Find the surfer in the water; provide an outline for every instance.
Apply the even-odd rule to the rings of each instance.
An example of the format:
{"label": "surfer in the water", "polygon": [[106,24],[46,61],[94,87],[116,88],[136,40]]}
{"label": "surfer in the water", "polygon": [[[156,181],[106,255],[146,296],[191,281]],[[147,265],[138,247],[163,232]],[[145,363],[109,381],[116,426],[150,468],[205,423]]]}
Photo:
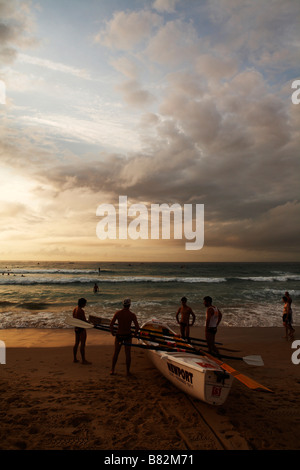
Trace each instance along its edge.
{"label": "surfer in the water", "polygon": [[[80,343],[80,351],[82,360],[82,364],[92,364],[86,360],[85,355],[85,347],[87,334],[85,328],[75,327],[75,344],[73,348],[73,354],[75,363],[79,362],[77,358],[77,351]],[[73,313],[73,317],[82,321],[87,322],[83,308],[87,302],[83,297],[78,300],[78,306],[74,308]]]}
{"label": "surfer in the water", "polygon": [[[189,338],[189,327],[194,325],[195,319],[195,315],[193,311],[187,304],[187,298],[182,296],[181,301],[181,306],[178,310],[176,314],[176,319],[180,326],[180,333],[182,338],[187,339]],[[190,316],[192,316],[192,322],[190,325]],[[181,314],[181,317],[179,321],[179,318],[179,314]]]}
{"label": "surfer in the water", "polygon": [[[116,312],[111,321],[110,325],[110,329],[113,336],[114,336],[114,326],[117,321],[118,325],[117,331],[115,337],[115,349],[113,357],[112,364],[111,375],[114,375],[116,363],[117,363],[119,353],[121,349],[123,341],[127,343],[131,344],[132,340],[131,325],[133,322],[135,326],[135,335],[137,335],[139,328],[139,326],[136,315],[130,311],[131,299],[125,299],[123,303],[123,309]],[[127,371],[127,375],[130,375],[131,355],[131,345],[125,345],[126,367]]]}

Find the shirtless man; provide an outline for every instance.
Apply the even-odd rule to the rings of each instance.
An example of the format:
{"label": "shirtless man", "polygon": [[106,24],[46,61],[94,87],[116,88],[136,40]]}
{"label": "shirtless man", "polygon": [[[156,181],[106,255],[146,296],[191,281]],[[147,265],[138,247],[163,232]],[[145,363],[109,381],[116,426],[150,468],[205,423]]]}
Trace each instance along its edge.
{"label": "shirtless man", "polygon": [[[194,325],[195,319],[195,315],[191,308],[187,305],[187,298],[182,296],[181,301],[181,306],[178,310],[176,314],[176,319],[180,326],[180,330],[181,336],[184,340],[189,338],[189,327]],[[191,315],[193,319],[191,324],[190,325],[189,320]],[[181,314],[181,317],[179,321],[179,318],[179,314]]]}
{"label": "shirtless man", "polygon": [[[85,359],[85,347],[87,334],[85,328],[75,327],[75,344],[73,348],[74,363],[80,362],[77,359],[77,351],[80,343],[80,351],[82,359],[82,364],[88,365],[92,364]],[[87,302],[83,297],[78,300],[78,306],[74,308],[73,313],[73,317],[83,321],[87,322],[83,308]]]}
{"label": "shirtless man", "polygon": [[[123,303],[123,309],[116,312],[114,316],[111,321],[110,326],[111,333],[114,337],[114,325],[118,320],[118,328],[116,333],[115,342],[115,349],[113,357],[112,364],[111,375],[114,375],[115,372],[115,368],[120,350],[121,350],[122,342],[125,341],[131,344],[132,340],[131,325],[133,321],[135,327],[135,331],[134,335],[137,335],[139,328],[139,326],[136,315],[130,311],[131,299],[125,299]],[[127,375],[130,375],[131,355],[131,346],[125,345],[126,367],[127,371]]]}
{"label": "shirtless man", "polygon": [[219,323],[220,323],[222,318],[222,314],[218,308],[212,305],[212,297],[207,296],[203,299],[205,307],[207,307],[206,314],[205,334],[208,347],[210,353],[213,353],[219,355],[219,351],[215,345],[215,337]]}
{"label": "shirtless man", "polygon": [[[293,338],[295,331],[295,330],[292,325],[293,320],[292,317],[292,312],[291,305],[292,301],[290,297],[288,296],[283,296],[282,299],[284,303],[283,315],[282,320],[283,318],[283,325],[285,328],[286,333],[285,337],[287,340],[289,335],[292,339]],[[288,294],[288,292],[285,293]]]}

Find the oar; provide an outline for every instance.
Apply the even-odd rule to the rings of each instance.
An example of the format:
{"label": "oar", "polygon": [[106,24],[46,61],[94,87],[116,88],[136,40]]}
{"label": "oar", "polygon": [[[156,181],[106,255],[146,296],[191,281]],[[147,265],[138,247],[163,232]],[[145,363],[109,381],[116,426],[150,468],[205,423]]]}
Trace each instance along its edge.
{"label": "oar", "polygon": [[[164,336],[158,334],[158,335],[154,334],[146,333],[146,337],[143,329],[140,330],[142,331],[138,333],[137,337],[145,341],[151,341],[155,342],[159,344],[170,346],[168,343],[167,339],[164,338]],[[173,342],[178,343],[180,347],[188,352],[192,353],[196,353],[199,351],[188,344],[185,340],[179,339],[176,337],[169,335],[170,340],[171,342],[174,337]],[[110,332],[110,327],[107,325],[94,325],[95,328],[103,331]],[[203,345],[203,347],[208,347],[207,345]],[[73,322],[71,319],[71,323],[73,324]],[[175,345],[171,347],[176,347]],[[153,330],[149,330],[147,331],[151,331]]]}
{"label": "oar", "polygon": [[[162,332],[155,332],[155,334],[161,335],[163,336],[180,338],[182,339],[180,335],[172,333]],[[196,342],[202,342],[206,343],[206,341],[205,339],[195,338],[189,337],[188,339],[189,343],[191,339],[192,341]],[[145,328],[140,328],[140,331],[154,333],[154,330],[149,329]],[[217,342],[214,344],[222,345],[222,343],[218,342]]]}
{"label": "oar", "polygon": [[[66,323],[70,326],[78,327],[87,329],[91,329],[93,328],[108,332],[110,332],[110,327],[107,325],[96,325],[77,319],[73,317],[67,317],[66,319]],[[168,346],[166,341],[160,341],[163,339],[161,336],[157,337],[156,335],[147,335],[148,342],[150,339],[159,344],[167,345]],[[183,345],[184,349],[191,349],[193,352],[194,350],[191,346],[190,348],[186,347],[186,343],[184,344]],[[138,337],[141,339],[146,339],[142,337],[144,336],[139,334]],[[113,329],[117,329],[116,325]]]}
{"label": "oar", "polygon": [[[73,317],[67,317],[65,320],[66,324],[67,324],[70,326],[78,327],[86,329],[93,329],[93,328],[109,332],[111,330],[110,329],[109,325],[95,325],[91,323],[83,321]],[[116,328],[117,328],[117,326],[113,327]]]}
{"label": "oar", "polygon": [[[104,325],[94,325],[90,323],[77,319],[73,317],[67,317],[65,321],[70,326],[78,327],[88,329],[100,329],[104,331],[110,331],[108,327],[104,327]],[[134,344],[130,343],[125,343],[123,340],[122,344],[130,346],[139,347],[145,349],[150,349],[159,350],[167,352],[173,352],[175,351],[173,347],[171,348],[159,346],[149,345]]]}
{"label": "oar", "polygon": [[[198,346],[200,346],[200,345],[194,342],[183,339],[180,336],[176,335],[164,335],[161,333],[157,332],[157,333],[152,330],[148,330],[153,332],[152,333],[144,332],[144,329],[141,329],[142,333],[143,334],[140,333],[141,336],[145,336],[145,339],[157,337],[158,338],[164,338],[164,336],[171,337],[174,341],[181,342],[187,345]],[[238,352],[238,350],[223,347],[219,347],[220,350],[222,350],[230,352]],[[202,347],[208,347],[208,345],[206,344],[201,344],[201,348]]]}
{"label": "oar", "polygon": [[[241,360],[249,365],[258,366],[263,366],[264,364],[261,356],[257,355],[243,356],[245,357],[225,355],[222,354],[221,357],[225,359]],[[161,334],[157,334],[147,333],[144,336],[144,329],[141,330],[143,334],[139,333],[138,336],[141,339],[147,341],[153,341],[159,344],[170,346]],[[200,351],[190,346],[188,342],[179,338],[178,340],[176,336],[167,335],[172,338],[175,343],[179,343],[180,348],[186,350],[186,352],[196,354]],[[110,331],[109,326],[105,325],[96,325],[95,327],[104,331]],[[201,347],[208,347],[206,344]],[[146,331],[152,331],[151,329]],[[177,348],[177,345],[173,346]],[[224,347],[219,349],[225,349]]]}
{"label": "oar", "polygon": [[[168,347],[178,348],[188,353],[204,355],[206,352],[194,348],[190,346],[186,343],[181,342],[176,340],[173,347],[168,341],[162,341],[154,335],[149,335],[152,337],[148,340],[155,342],[159,344],[165,345]],[[264,363],[260,355],[252,355],[241,357],[239,356],[221,355],[221,359],[227,359],[238,360],[243,361],[249,365],[258,366],[263,366]],[[147,340],[140,336],[139,335],[140,339]]]}
{"label": "oar", "polygon": [[73,317],[67,317],[65,321],[69,326],[80,327],[80,328],[89,329],[94,328],[94,324],[93,326],[92,324],[78,319]]}
{"label": "oar", "polygon": [[[155,350],[164,352],[168,352],[172,353],[177,352],[181,352],[183,353],[187,351],[180,349],[182,348],[170,348],[162,346],[149,345],[141,344],[137,344],[125,342],[123,340],[122,344],[127,346],[140,348],[150,350]],[[198,353],[199,355],[204,356],[204,354]]]}
{"label": "oar", "polygon": [[[216,363],[224,370],[226,371],[249,388],[255,390],[265,391],[267,392],[274,393],[273,391],[264,386],[245,375],[241,373],[222,361],[204,351],[199,350],[197,354],[205,356],[211,359]],[[71,317],[66,318],[66,323],[71,326],[75,326],[85,328],[97,328],[97,326]],[[150,346],[144,345],[138,344],[140,345],[134,345],[134,347],[140,347],[144,349],[154,349],[163,351],[168,352],[175,352],[175,349],[173,348],[169,351],[166,350],[170,348],[163,348],[160,346]]]}
{"label": "oar", "polygon": [[[108,332],[110,332],[110,327],[107,325],[94,325],[72,317],[68,317],[65,322],[70,326],[80,327],[82,328],[89,329],[93,328]],[[257,366],[264,366],[261,356],[255,355],[242,357],[236,356],[230,356],[222,355],[222,358],[227,359],[237,360],[241,360],[250,365]],[[185,352],[193,354],[204,355],[205,352],[196,349],[190,346],[182,340],[173,337],[175,342],[179,343],[179,346],[176,345],[172,346],[173,350],[180,350],[181,352]],[[139,334],[139,338],[145,340],[152,340],[157,343],[167,347],[171,350],[169,345],[166,340],[163,340],[162,336],[149,334],[146,338]]]}
{"label": "oar", "polygon": [[263,391],[267,392],[274,393],[273,391],[262,385],[254,380],[232,368],[232,367],[220,360],[209,354],[205,352],[204,353],[205,356],[211,359],[218,364],[221,368],[229,373],[249,388],[255,390]]}
{"label": "oar", "polygon": [[[140,331],[152,333],[163,336],[174,337],[174,336],[180,338],[181,338],[179,334],[173,333],[172,333],[168,330],[164,332],[154,332],[154,330],[145,328],[140,328]],[[206,340],[204,339],[189,337],[189,341],[190,340],[197,342],[202,342],[206,343]],[[93,323],[95,327],[109,327],[109,325],[102,323],[104,324],[97,324]],[[217,342],[214,344],[222,345],[222,343],[218,342]],[[131,327],[132,332],[135,328],[136,327]],[[101,317],[99,317],[100,322],[101,321]]]}
{"label": "oar", "polygon": [[[131,346],[136,347],[140,347],[146,349],[152,349],[170,352],[184,352],[208,357],[215,360],[219,365],[224,364],[229,368],[231,367],[224,363],[213,356],[208,354],[204,351],[198,350],[191,348],[185,348],[181,345],[177,346],[171,346],[167,343],[157,340],[153,340],[157,343],[163,346],[146,345],[126,343],[122,343]],[[241,357],[227,356],[222,356],[229,359],[237,360],[241,360],[250,365],[260,366],[264,365],[262,358],[258,355],[254,355],[250,356]],[[233,372],[234,370],[232,367],[231,369]],[[251,381],[252,379],[247,378]],[[237,373],[241,375],[243,374]]]}

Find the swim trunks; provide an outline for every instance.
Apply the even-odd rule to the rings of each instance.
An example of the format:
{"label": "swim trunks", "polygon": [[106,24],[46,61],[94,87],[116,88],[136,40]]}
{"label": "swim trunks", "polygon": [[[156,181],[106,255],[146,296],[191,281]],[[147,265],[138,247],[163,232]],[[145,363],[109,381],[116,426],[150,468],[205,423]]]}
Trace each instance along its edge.
{"label": "swim trunks", "polygon": [[119,343],[126,342],[131,342],[131,338],[132,338],[131,334],[123,335],[118,334],[117,333],[116,338]]}
{"label": "swim trunks", "polygon": [[284,324],[288,324],[291,325],[291,315],[289,314],[284,314],[282,318]]}
{"label": "swim trunks", "polygon": [[215,327],[209,327],[208,326],[207,331],[212,334],[216,334],[217,330],[217,328]]}
{"label": "swim trunks", "polygon": [[75,328],[75,333],[77,334],[78,332],[78,334],[84,331],[84,328],[76,327]]}

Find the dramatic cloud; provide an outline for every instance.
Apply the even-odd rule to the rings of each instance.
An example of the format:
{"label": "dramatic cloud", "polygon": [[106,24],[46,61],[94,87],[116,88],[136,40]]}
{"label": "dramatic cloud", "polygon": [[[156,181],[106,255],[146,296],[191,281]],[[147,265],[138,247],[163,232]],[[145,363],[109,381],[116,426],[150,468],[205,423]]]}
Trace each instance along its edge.
{"label": "dramatic cloud", "polygon": [[30,2],[23,2],[21,3],[16,0],[5,1],[7,0],[0,0],[0,57],[2,62],[7,63],[11,63],[16,57],[18,48],[24,48],[35,45],[37,42],[33,34],[34,26],[34,21],[30,6]]}
{"label": "dramatic cloud", "polygon": [[175,66],[181,63],[194,58],[198,50],[198,38],[196,30],[191,23],[188,23],[181,20],[177,20],[173,21],[170,21],[161,27],[156,34],[150,40],[145,52],[149,59],[154,62],[164,66]]}
{"label": "dramatic cloud", "polygon": [[130,105],[137,106],[143,106],[148,104],[154,101],[155,97],[147,90],[143,90],[138,82],[134,80],[130,80],[125,82],[117,87],[122,92],[124,101]]}
{"label": "dramatic cloud", "polygon": [[[146,8],[138,7],[134,10],[120,8],[103,17],[85,47],[93,59],[79,67],[63,62],[58,53],[57,60],[19,53],[18,68],[10,70],[10,82],[17,84],[29,66],[43,70],[44,76],[29,75],[23,83],[24,90],[32,90],[35,83],[41,99],[28,102],[20,90],[12,98],[12,108],[3,122],[2,164],[26,178],[31,198],[17,199],[1,209],[4,219],[10,212],[9,229],[14,217],[22,217],[22,227],[26,227],[26,220],[39,221],[44,238],[49,230],[54,242],[72,234],[78,219],[86,221],[91,241],[95,235],[95,211],[98,204],[106,202],[117,203],[119,195],[127,195],[131,202],[156,203],[203,203],[205,207],[205,246],[211,249],[240,250],[246,260],[254,253],[264,253],[263,258],[281,256],[283,249],[290,260],[297,254],[300,219],[298,190],[299,110],[291,101],[291,83],[298,75],[296,58],[299,41],[296,30],[299,7],[294,1],[267,0],[259,2],[234,0],[197,2],[168,0],[157,0]],[[14,44],[30,35],[26,21],[31,18],[28,10],[24,10],[17,31],[8,26],[0,31],[3,44]],[[46,72],[56,78],[46,92],[44,85],[48,83]],[[60,220],[59,228],[54,229],[51,220]],[[77,234],[85,236],[81,226]],[[11,194],[7,186],[7,202]]]}
{"label": "dramatic cloud", "polygon": [[155,0],[152,7],[161,12],[165,12],[164,11],[171,13],[169,12],[174,12],[175,10],[176,5],[179,3],[179,0]]}
{"label": "dramatic cloud", "polygon": [[153,29],[160,25],[162,21],[159,15],[151,12],[142,10],[142,11],[129,13],[121,11],[115,13],[112,20],[106,23],[106,27],[95,36],[95,41],[103,44],[111,48],[116,48],[124,50],[128,50],[134,47],[149,36]]}

